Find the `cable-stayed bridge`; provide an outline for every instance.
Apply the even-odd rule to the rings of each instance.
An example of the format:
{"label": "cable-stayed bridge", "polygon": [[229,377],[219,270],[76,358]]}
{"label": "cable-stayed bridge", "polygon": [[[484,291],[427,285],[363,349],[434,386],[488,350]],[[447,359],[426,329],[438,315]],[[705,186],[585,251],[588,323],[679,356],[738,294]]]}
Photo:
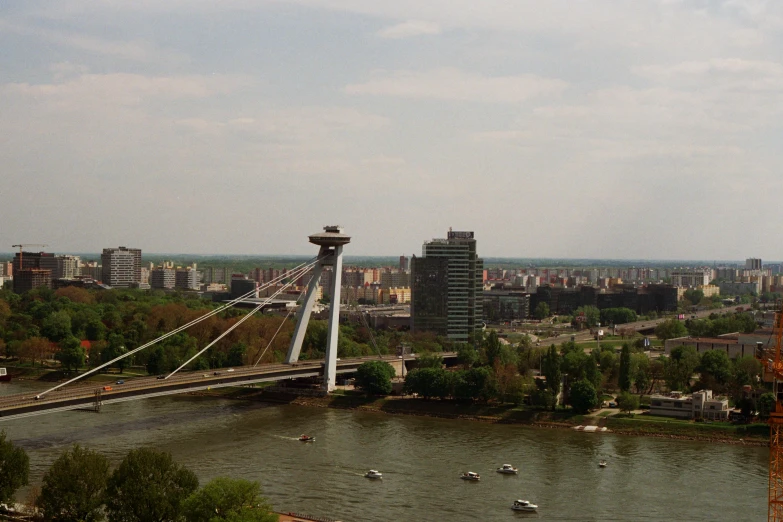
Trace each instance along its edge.
{"label": "cable-stayed bridge", "polygon": [[[339,305],[330,307],[324,361],[298,361],[321,275],[327,266],[334,267],[329,290],[332,303],[340,303],[342,260],[342,247],[350,242],[350,237],[343,234],[341,227],[327,226],[322,232],[309,236],[310,243],[320,246],[318,256],[296,267],[285,274],[266,283],[259,288],[226,303],[183,325],[116,358],[36,395],[28,393],[0,397],[0,420],[4,420],[86,407],[100,408],[102,404],[230,386],[248,385],[263,382],[322,376],[324,391],[334,390],[336,374],[355,371],[360,364],[368,360],[387,360],[396,364],[402,369],[405,362],[396,356],[383,356],[379,353],[375,356],[342,360],[337,360],[337,339],[339,331]],[[299,279],[309,273],[311,277],[304,301],[299,308],[296,325],[284,364],[259,364],[272,342],[274,335],[253,366],[203,371],[184,371],[186,367],[254,314],[260,311]],[[126,384],[106,385],[85,382],[84,378],[148,348],[213,316],[256,296],[259,290],[275,289],[268,298],[254,300],[254,308],[168,375],[129,380]],[[286,316],[275,334],[279,333],[288,316]],[[457,354],[444,354],[445,358],[453,358]]]}

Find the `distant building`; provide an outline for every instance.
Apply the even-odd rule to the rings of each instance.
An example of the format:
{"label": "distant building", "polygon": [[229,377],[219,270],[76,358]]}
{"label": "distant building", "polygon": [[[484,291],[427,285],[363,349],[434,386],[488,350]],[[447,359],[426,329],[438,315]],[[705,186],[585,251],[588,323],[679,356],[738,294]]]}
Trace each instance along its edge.
{"label": "distant building", "polygon": [[691,287],[706,286],[710,284],[712,274],[712,270],[709,268],[680,268],[676,269],[673,269],[670,274],[672,286]]}
{"label": "distant building", "polygon": [[650,414],[669,417],[691,419],[728,420],[729,414],[728,400],[713,398],[712,390],[704,390],[694,393],[689,397],[684,396],[681,392],[673,392],[668,395],[651,395]]}
{"label": "distant building", "polygon": [[745,264],[745,269],[748,270],[758,270],[758,271],[762,270],[762,260],[758,258],[747,258]]}
{"label": "distant building", "polygon": [[183,290],[198,290],[200,286],[200,283],[197,270],[189,267],[187,268],[178,268],[175,273],[175,288]]}
{"label": "distant building", "polygon": [[102,268],[102,282],[107,285],[117,288],[126,288],[137,285],[141,282],[141,257],[142,253],[141,249],[122,247],[115,248],[104,248],[101,256]]}
{"label": "distant building", "polygon": [[733,282],[723,281],[718,283],[721,295],[732,296],[750,294],[760,295],[762,288],[762,281],[761,279],[751,282]]}
{"label": "distant building", "polygon": [[410,287],[410,274],[402,271],[395,271],[393,272],[382,272],[380,275],[380,287],[386,289],[396,287]]}
{"label": "distant building", "polygon": [[152,289],[173,289],[175,286],[175,271],[170,268],[158,267],[150,270],[150,279],[149,283]]}
{"label": "distant building", "polygon": [[241,274],[235,274],[231,277],[230,298],[235,299],[252,292],[254,292],[247,297],[251,298],[259,298],[258,289],[258,283],[255,281]]}
{"label": "distant building", "polygon": [[68,255],[59,255],[55,257],[56,263],[56,267],[52,275],[52,279],[73,279],[81,275],[80,270],[80,259],[78,256]]}
{"label": "distant building", "polygon": [[497,324],[503,322],[507,322],[526,319],[529,315],[530,311],[530,295],[521,290],[490,290],[483,292],[483,317],[486,322]]}
{"label": "distant building", "polygon": [[13,290],[17,293],[24,293],[35,288],[43,286],[51,289],[53,276],[57,270],[57,260],[54,254],[41,252],[20,252],[15,255],[13,262]]}
{"label": "distant building", "polygon": [[413,331],[431,331],[455,341],[468,342],[476,330],[482,327],[483,307],[483,262],[477,255],[476,242],[473,232],[454,231],[450,230],[446,239],[434,239],[423,244],[422,257],[414,256],[411,260],[411,314]]}
{"label": "distant building", "polygon": [[408,271],[409,267],[409,260],[407,256],[402,255],[399,259],[399,269],[402,271]]}

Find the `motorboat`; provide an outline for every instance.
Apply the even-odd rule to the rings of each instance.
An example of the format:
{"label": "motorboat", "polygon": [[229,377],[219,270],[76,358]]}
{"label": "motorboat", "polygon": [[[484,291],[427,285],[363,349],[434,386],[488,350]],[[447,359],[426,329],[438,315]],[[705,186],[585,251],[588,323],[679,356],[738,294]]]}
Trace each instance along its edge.
{"label": "motorboat", "polygon": [[506,474],[517,474],[519,469],[514,467],[509,464],[503,464],[502,467],[496,469],[498,470],[495,470],[499,473]]}
{"label": "motorboat", "polygon": [[315,437],[310,436],[303,434],[299,437],[299,439],[297,440],[304,442],[315,442]]}
{"label": "motorboat", "polygon": [[607,466],[607,461],[605,460],[601,460],[599,463],[599,467],[602,468],[608,467]]}
{"label": "motorboat", "polygon": [[0,382],[9,382],[11,381],[11,377],[7,372],[6,368],[0,368]]}
{"label": "motorboat", "polygon": [[364,476],[367,478],[374,479],[382,479],[382,473],[376,470],[375,470],[370,469]]}
{"label": "motorboat", "polygon": [[464,480],[473,481],[479,481],[481,476],[477,473],[473,472],[468,471],[470,472],[463,472],[460,478]]}
{"label": "motorboat", "polygon": [[515,500],[511,508],[511,509],[516,511],[533,512],[537,511],[538,505],[533,504],[526,500]]}

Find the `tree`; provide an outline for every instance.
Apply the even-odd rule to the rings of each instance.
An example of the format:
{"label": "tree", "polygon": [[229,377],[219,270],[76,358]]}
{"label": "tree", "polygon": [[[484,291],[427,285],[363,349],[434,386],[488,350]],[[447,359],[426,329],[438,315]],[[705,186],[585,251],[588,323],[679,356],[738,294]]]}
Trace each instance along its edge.
{"label": "tree", "polygon": [[19,357],[24,360],[29,360],[35,365],[36,361],[40,360],[42,363],[44,359],[52,350],[52,345],[50,341],[42,337],[31,337],[21,342],[19,349]]}
{"label": "tree", "polygon": [[458,349],[457,354],[457,359],[460,364],[466,369],[470,368],[478,362],[479,358],[478,352],[472,345],[466,344],[461,344]]}
{"label": "tree", "polygon": [[18,488],[28,485],[29,475],[29,458],[25,451],[21,448],[16,447],[12,442],[7,440],[5,430],[0,431],[0,502],[7,502],[13,500],[13,496]]}
{"label": "tree", "polygon": [[760,417],[764,418],[764,419],[768,418],[771,413],[775,411],[775,397],[773,393],[768,392],[761,395],[757,401],[757,407]]}
{"label": "tree", "polygon": [[683,390],[689,386],[691,377],[699,364],[699,355],[692,346],[678,346],[671,350],[670,358],[659,358],[663,360],[664,379],[670,390]]}
{"label": "tree", "polygon": [[600,311],[600,320],[602,324],[610,325],[613,324],[615,325],[633,322],[637,321],[637,313],[630,309],[623,307],[617,308],[607,308]]}
{"label": "tree", "polygon": [[554,345],[551,345],[548,351],[542,360],[542,372],[545,377],[548,389],[556,396],[560,393],[561,375],[561,364],[560,357]]}
{"label": "tree", "polygon": [[185,518],[188,522],[217,522],[229,520],[239,522],[276,522],[278,518],[265,498],[261,494],[261,486],[256,482],[240,479],[217,477],[186,499],[183,504],[183,511]]}
{"label": "tree", "polygon": [[55,354],[55,357],[67,371],[73,370],[77,372],[80,367],[84,366],[85,360],[85,353],[80,341],[71,335],[60,343],[60,351]]}
{"label": "tree", "polygon": [[384,361],[368,361],[361,364],[357,369],[355,381],[355,385],[362,389],[369,395],[387,395],[391,393],[392,389],[391,379],[395,376],[395,370],[390,364]]}
{"label": "tree", "polygon": [[642,353],[631,354],[632,377],[637,394],[643,394],[649,385],[650,381],[649,368],[650,370],[650,361],[646,355]]}
{"label": "tree", "polygon": [[688,332],[684,324],[676,319],[669,319],[657,325],[654,331],[657,337],[664,340],[669,339],[687,336]]}
{"label": "tree", "polygon": [[624,343],[621,350],[618,383],[619,388],[623,392],[629,392],[631,385],[631,357],[629,343]]}
{"label": "tree", "polygon": [[617,399],[617,403],[620,410],[630,413],[633,409],[634,410],[638,409],[640,404],[640,400],[639,396],[631,394],[627,392],[622,392]]}
{"label": "tree", "polygon": [[109,520],[120,522],[171,522],[183,520],[181,503],[198,488],[198,479],[193,472],[175,463],[169,453],[165,453],[146,448],[142,448],[130,451],[110,477],[106,489],[106,510]]}
{"label": "tree", "polygon": [[601,316],[599,309],[597,307],[588,305],[589,306],[582,306],[577,308],[574,313],[574,320],[575,322],[577,317],[583,317],[585,325],[590,328],[594,327],[599,324]]}
{"label": "tree", "polygon": [[425,353],[423,354],[419,354],[416,359],[416,368],[434,368],[439,369],[443,367],[443,357],[437,354],[429,353]]}
{"label": "tree", "polygon": [[497,394],[496,383],[490,370],[485,367],[480,367],[459,372],[455,380],[454,387],[454,394],[457,399],[466,400],[480,400],[485,401],[495,398]]}
{"label": "tree", "polygon": [[701,302],[704,297],[704,292],[699,289],[689,289],[684,292],[683,298],[689,301],[693,305],[697,305]]}
{"label": "tree", "polygon": [[534,317],[539,320],[542,320],[550,316],[550,309],[549,305],[545,302],[539,302],[535,308],[534,313]]}
{"label": "tree", "polygon": [[58,342],[71,335],[71,317],[67,312],[62,311],[52,313],[43,319],[42,324],[42,332],[47,338],[54,342]]}
{"label": "tree", "polygon": [[106,485],[109,475],[109,463],[107,458],[100,454],[75,445],[71,450],[64,453],[55,461],[44,476],[40,494],[37,503],[44,513],[47,520],[58,522],[68,522],[72,521],[93,522],[103,519],[102,509]]}
{"label": "tree", "polygon": [[442,398],[450,395],[451,391],[448,387],[447,371],[442,368],[417,368],[411,371],[406,375],[404,388],[407,393],[414,393],[426,399],[437,396]]}
{"label": "tree", "polygon": [[585,379],[573,383],[569,392],[569,401],[575,412],[581,414],[586,413],[592,408],[596,406],[598,402],[598,398],[595,388],[592,383]]}
{"label": "tree", "polygon": [[227,361],[229,366],[242,366],[244,362],[245,355],[247,351],[247,344],[240,342],[232,345],[229,350],[228,357]]}
{"label": "tree", "polygon": [[726,352],[718,350],[711,350],[702,354],[698,369],[701,373],[700,378],[701,383],[707,388],[722,391],[727,387],[732,376],[732,364]]}

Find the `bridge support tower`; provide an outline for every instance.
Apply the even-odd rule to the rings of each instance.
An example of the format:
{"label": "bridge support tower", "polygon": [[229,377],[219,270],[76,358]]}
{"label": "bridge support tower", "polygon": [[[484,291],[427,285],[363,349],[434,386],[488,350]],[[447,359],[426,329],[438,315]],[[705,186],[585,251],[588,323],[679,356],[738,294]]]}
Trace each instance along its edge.
{"label": "bridge support tower", "polygon": [[331,266],[333,271],[331,281],[328,290],[331,303],[328,318],[328,325],[327,342],[324,369],[324,387],[326,391],[334,390],[336,382],[336,366],[339,325],[340,298],[342,267],[342,247],[350,242],[350,237],[342,233],[342,228],[338,226],[325,226],[323,232],[314,234],[308,237],[310,242],[320,247],[319,254],[319,261],[312,270],[312,274],[305,297],[297,316],[296,324],[285,363],[292,364],[298,360],[316,296],[316,292],[325,267]]}

